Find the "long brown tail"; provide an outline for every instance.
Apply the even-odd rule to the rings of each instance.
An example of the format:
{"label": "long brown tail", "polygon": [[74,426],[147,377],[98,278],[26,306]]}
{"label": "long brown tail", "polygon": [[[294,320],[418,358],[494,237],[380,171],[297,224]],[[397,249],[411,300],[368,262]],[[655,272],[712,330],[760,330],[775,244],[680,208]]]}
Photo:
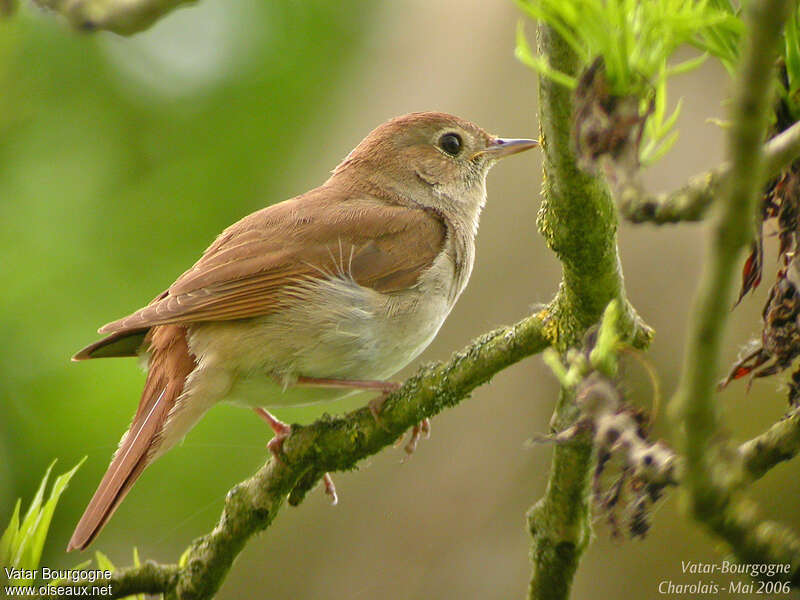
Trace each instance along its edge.
{"label": "long brown tail", "polygon": [[188,348],[185,328],[174,325],[153,327],[146,336],[145,343],[149,343],[150,355],[147,379],[137,412],[129,429],[123,437],[109,467],[78,524],[66,550],[85,549],[98,534],[127,494],[144,469],[155,457],[162,445],[164,429],[171,411],[183,390],[186,379],[195,367],[195,360]]}

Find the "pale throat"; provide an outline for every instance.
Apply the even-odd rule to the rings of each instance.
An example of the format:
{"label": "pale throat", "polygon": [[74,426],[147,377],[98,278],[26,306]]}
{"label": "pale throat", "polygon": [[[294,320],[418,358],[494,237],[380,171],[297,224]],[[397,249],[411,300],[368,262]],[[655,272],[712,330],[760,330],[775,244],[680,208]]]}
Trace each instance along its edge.
{"label": "pale throat", "polygon": [[448,185],[439,184],[432,187],[437,201],[437,207],[446,217],[448,224],[448,244],[454,270],[455,279],[450,302],[455,301],[467,285],[473,268],[475,252],[475,239],[478,229],[481,212],[486,202],[485,174],[471,185],[461,182]]}
{"label": "pale throat", "polygon": [[477,234],[481,212],[486,203],[487,196],[484,173],[477,181],[469,182],[459,181],[449,184],[437,184],[433,186],[433,192],[437,199],[438,208],[441,207],[456,227],[469,235],[473,238]]}

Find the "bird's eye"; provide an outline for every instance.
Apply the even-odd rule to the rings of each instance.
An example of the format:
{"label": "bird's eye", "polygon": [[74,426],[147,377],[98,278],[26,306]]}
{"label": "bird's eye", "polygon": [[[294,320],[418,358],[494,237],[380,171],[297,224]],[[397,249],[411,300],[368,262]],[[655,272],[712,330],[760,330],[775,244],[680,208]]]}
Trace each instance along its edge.
{"label": "bird's eye", "polygon": [[439,140],[439,146],[447,153],[453,156],[458,155],[462,147],[462,139],[457,133],[445,133]]}

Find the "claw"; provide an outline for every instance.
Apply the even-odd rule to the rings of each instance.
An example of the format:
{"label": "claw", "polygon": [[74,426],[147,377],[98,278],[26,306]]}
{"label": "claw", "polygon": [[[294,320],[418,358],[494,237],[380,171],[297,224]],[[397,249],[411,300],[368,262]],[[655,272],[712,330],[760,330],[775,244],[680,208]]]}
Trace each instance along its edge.
{"label": "claw", "polygon": [[386,400],[389,395],[401,387],[400,384],[392,382],[386,382],[387,386],[382,390],[380,395],[372,399],[368,403],[368,408],[375,421],[382,429],[387,430],[387,427],[382,422],[380,416],[381,413]]}
{"label": "claw", "polygon": [[381,414],[387,395],[381,395],[377,397],[372,399],[368,403],[368,408],[372,416],[377,423],[383,427],[380,417],[380,412]]}
{"label": "claw", "polygon": [[431,423],[429,418],[425,418],[420,424],[421,430],[426,439],[430,439],[431,433]]}
{"label": "claw", "polygon": [[324,489],[327,496],[328,494],[331,504],[332,505],[337,505],[338,501],[338,497],[335,485],[329,473],[325,473],[323,477]]}
{"label": "claw", "polygon": [[409,455],[413,454],[415,452],[420,436],[420,425],[415,425],[412,430],[410,438],[408,442],[404,447],[405,452]]}
{"label": "claw", "polygon": [[[400,387],[399,383],[388,381],[345,380],[311,378],[302,376],[297,379],[296,384],[307,386],[332,387],[373,390],[379,390],[381,394],[368,403],[369,410],[378,425],[385,429],[380,417],[386,398]],[[282,461],[283,443],[291,433],[291,426],[279,420],[265,409],[260,407],[255,407],[254,411],[269,424],[275,435],[267,444],[268,449],[277,461]],[[426,418],[421,424],[415,426],[412,441],[406,446],[406,450],[409,454],[413,452],[421,432],[429,437],[430,425]],[[332,505],[336,505],[338,501],[338,496],[335,485],[329,473],[325,473],[323,477],[324,490],[329,497]]]}
{"label": "claw", "polygon": [[[270,452],[277,461],[282,462],[283,444],[286,439],[290,435],[292,430],[291,426],[281,421],[264,408],[259,407],[255,407],[254,410],[261,418],[267,422],[274,433],[274,437],[268,442],[267,447]],[[325,494],[329,496],[332,505],[338,504],[338,497],[335,485],[329,473],[325,473],[323,478]]]}
{"label": "claw", "polygon": [[276,460],[282,462],[281,455],[283,452],[283,444],[285,440],[288,435],[280,436],[276,435],[267,443],[267,447],[269,451]]}
{"label": "claw", "polygon": [[281,421],[275,417],[266,409],[259,407],[255,407],[254,410],[261,418],[267,422],[274,433],[274,437],[268,442],[267,447],[276,460],[281,460],[280,455],[283,451],[283,444],[285,440],[291,433],[291,426]]}
{"label": "claw", "polygon": [[419,439],[424,435],[426,439],[430,438],[430,431],[431,429],[430,420],[427,418],[422,421],[413,427],[409,442],[403,447],[408,455],[413,454],[416,449]]}

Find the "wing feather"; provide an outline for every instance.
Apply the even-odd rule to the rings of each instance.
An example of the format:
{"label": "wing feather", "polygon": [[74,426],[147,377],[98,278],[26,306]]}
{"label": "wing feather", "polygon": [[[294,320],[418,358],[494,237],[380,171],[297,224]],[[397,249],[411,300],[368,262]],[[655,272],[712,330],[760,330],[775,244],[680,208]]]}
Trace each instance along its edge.
{"label": "wing feather", "polygon": [[298,283],[330,274],[346,274],[362,285],[387,294],[412,287],[443,249],[447,233],[446,224],[433,211],[396,204],[363,195],[355,195],[323,187],[297,198],[263,209],[243,219],[223,232],[195,265],[178,278],[173,285],[150,304],[129,316],[105,325],[99,332],[114,334],[168,324],[184,324],[203,321],[239,319],[266,315],[278,310],[288,301],[296,301]]}

